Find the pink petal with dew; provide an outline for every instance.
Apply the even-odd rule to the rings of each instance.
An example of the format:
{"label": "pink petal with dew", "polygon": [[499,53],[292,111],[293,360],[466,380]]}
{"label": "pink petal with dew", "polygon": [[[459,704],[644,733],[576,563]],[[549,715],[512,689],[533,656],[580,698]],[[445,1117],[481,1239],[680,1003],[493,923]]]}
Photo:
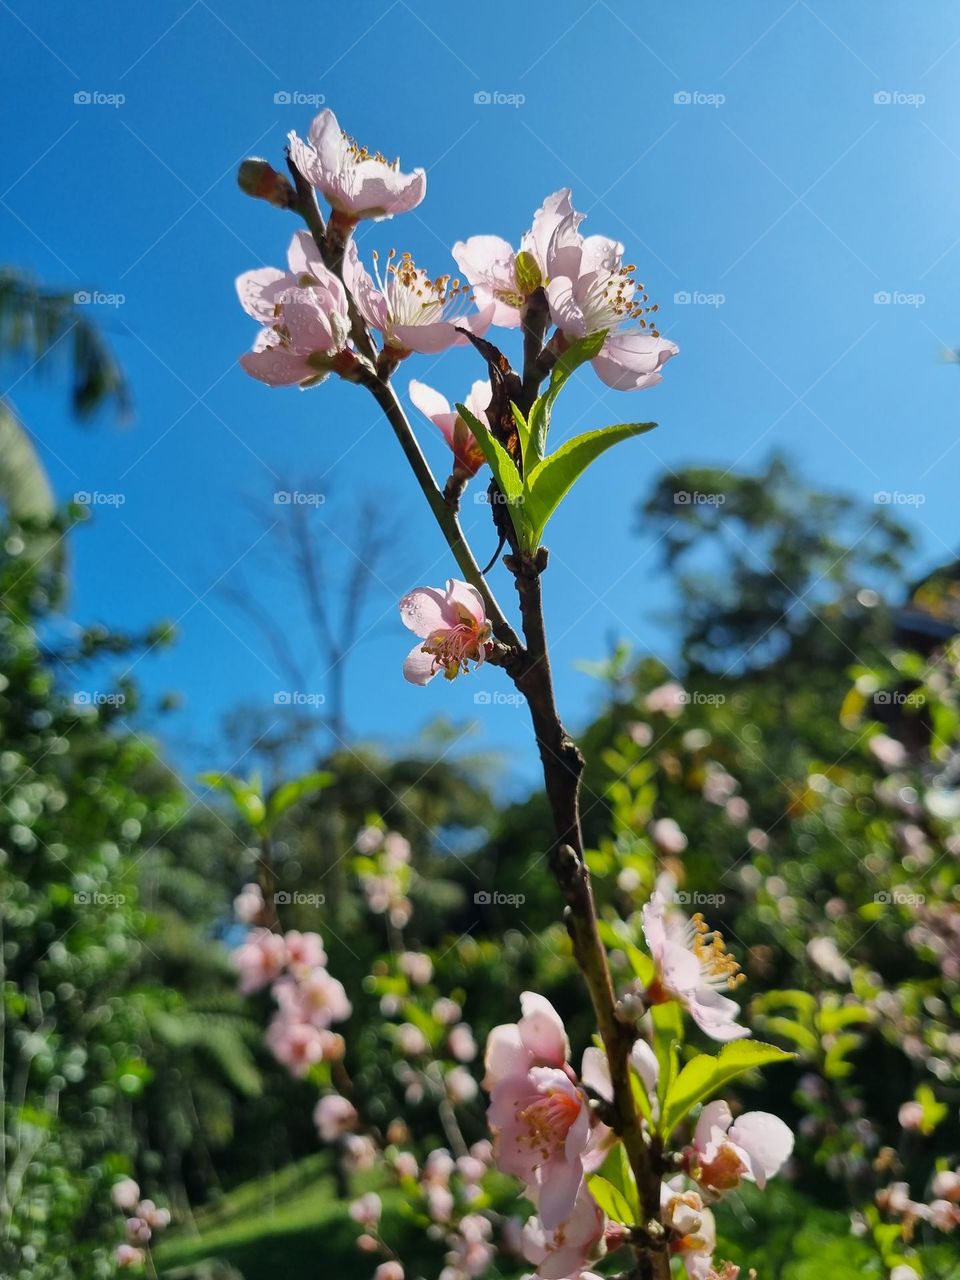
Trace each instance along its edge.
{"label": "pink petal with dew", "polygon": [[245,312],[260,323],[266,325],[272,325],[276,318],[275,309],[278,298],[283,291],[296,283],[293,277],[288,273],[275,268],[268,267],[247,272],[237,277],[236,286],[239,299]]}
{"label": "pink petal with dew", "polygon": [[[247,373],[270,386],[284,386],[297,385],[310,378],[317,377],[317,371],[312,369],[307,365],[303,356],[271,342],[258,340],[255,350],[240,357],[239,363]],[[272,335],[272,330],[263,331]]]}
{"label": "pink petal with dew", "polygon": [[422,686],[430,682],[438,672],[434,664],[434,656],[424,652],[422,648],[418,646],[409,653],[403,664],[403,675],[408,682],[415,685]]}
{"label": "pink petal with dew", "polygon": [[419,587],[406,595],[399,601],[399,607],[401,619],[405,626],[423,639],[427,638],[436,631],[447,628],[452,624],[445,596],[436,589],[428,587]]}

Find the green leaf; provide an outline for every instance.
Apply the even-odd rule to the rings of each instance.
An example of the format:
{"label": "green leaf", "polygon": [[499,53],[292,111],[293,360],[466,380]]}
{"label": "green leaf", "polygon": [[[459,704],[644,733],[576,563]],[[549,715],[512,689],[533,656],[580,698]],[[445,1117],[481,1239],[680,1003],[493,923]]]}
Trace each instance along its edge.
{"label": "green leaf", "polygon": [[676,1075],[678,1064],[678,1047],[683,1043],[684,1033],[681,1005],[672,1001],[654,1005],[650,1012],[653,1026],[653,1048],[659,1065],[657,1088],[657,1093],[662,1112],[665,1099]]}
{"label": "green leaf", "polygon": [[766,1032],[782,1036],[794,1042],[802,1051],[811,1056],[816,1056],[819,1049],[819,1040],[815,1033],[808,1028],[793,1020],[780,1016],[773,1016],[765,1019],[763,1024]]}
{"label": "green leaf", "polygon": [[525,514],[523,484],[516,465],[504,448],[485,425],[462,404],[456,404],[457,411],[470,428],[484,453],[499,487],[507,504],[509,513],[521,545],[529,550],[530,532]]}
{"label": "green leaf", "polygon": [[750,1040],[737,1040],[724,1045],[717,1056],[699,1055],[689,1061],[669,1087],[663,1106],[660,1131],[662,1137],[666,1139],[693,1108],[732,1080],[758,1067],[792,1059],[794,1055],[774,1046]]}
{"label": "green leaf", "polygon": [[639,1219],[640,1213],[637,1187],[626,1150],[622,1142],[617,1142],[609,1153],[598,1171],[598,1175],[611,1185],[625,1202],[630,1217],[625,1220],[635,1224]]}
{"label": "green leaf", "polygon": [[594,358],[599,352],[606,338],[606,330],[572,343],[560,356],[552,369],[547,390],[534,401],[529,418],[529,462],[526,450],[523,458],[525,474],[543,458],[546,450],[546,438],[553,406],[559,393],[573,372],[584,363]]}
{"label": "green leaf", "polygon": [[271,825],[296,803],[307,796],[330,785],[334,780],[334,775],[328,771],[316,771],[281,785],[270,797],[267,804],[267,812]]}
{"label": "green leaf", "polygon": [[629,1204],[621,1192],[610,1182],[599,1174],[591,1174],[586,1180],[590,1192],[603,1212],[612,1220],[620,1224],[633,1225],[636,1221],[636,1215],[632,1212]]}
{"label": "green leaf", "polygon": [[545,526],[567,493],[591,463],[609,448],[623,440],[645,433],[655,427],[656,423],[629,423],[615,425],[584,433],[565,443],[551,455],[538,462],[523,479],[525,516],[531,531],[532,544],[528,549],[533,550],[538,546]]}

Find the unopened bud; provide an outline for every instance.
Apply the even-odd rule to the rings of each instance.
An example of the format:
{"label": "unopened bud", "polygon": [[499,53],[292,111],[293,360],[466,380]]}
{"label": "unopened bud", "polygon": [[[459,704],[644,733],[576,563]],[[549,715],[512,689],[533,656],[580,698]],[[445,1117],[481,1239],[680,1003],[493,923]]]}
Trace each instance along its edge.
{"label": "unopened bud", "polygon": [[517,288],[522,296],[527,297],[540,287],[543,282],[539,266],[532,254],[522,250],[516,254],[515,263],[515,277]]}
{"label": "unopened bud", "polygon": [[273,168],[266,160],[256,157],[245,159],[240,165],[237,177],[239,187],[245,193],[255,198],[263,199],[280,208],[293,208],[296,203],[296,194],[292,185],[288,179]]}

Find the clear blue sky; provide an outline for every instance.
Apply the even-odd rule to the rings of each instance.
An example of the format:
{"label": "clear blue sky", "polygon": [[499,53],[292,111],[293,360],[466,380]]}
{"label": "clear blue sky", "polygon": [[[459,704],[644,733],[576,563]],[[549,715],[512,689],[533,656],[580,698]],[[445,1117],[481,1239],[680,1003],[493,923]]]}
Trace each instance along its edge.
{"label": "clear blue sky", "polygon": [[[480,717],[471,745],[507,748],[532,777],[532,746],[523,713],[510,706],[474,707],[478,687],[505,688],[499,672],[420,690],[403,685],[399,667],[410,641],[394,614],[394,599],[419,581],[441,582],[449,566],[394,441],[360,390],[338,384],[307,392],[268,391],[235,366],[255,328],[235,303],[232,280],[242,269],[281,262],[294,219],[241,196],[233,183],[237,162],[250,152],[281,160],[287,130],[306,132],[313,108],[274,101],[277,93],[321,95],[362,142],[428,170],[428,198],[416,213],[365,230],[364,245],[407,248],[435,274],[452,268],[447,246],[471,233],[494,232],[516,240],[545,194],[569,184],[591,230],[621,237],[681,350],[660,387],[627,399],[585,376],[562,404],[561,431],[642,416],[662,425],[602,459],[550,530],[552,566],[546,588],[561,703],[573,725],[588,714],[597,690],[573,663],[602,653],[609,632],[667,652],[668,636],[655,618],[669,600],[650,542],[631,536],[635,501],[662,467],[693,461],[752,467],[775,445],[791,449],[813,481],[871,495],[886,489],[925,495],[915,518],[926,564],[947,558],[956,544],[959,382],[937,354],[960,340],[960,10],[942,0],[909,7],[892,1],[686,0],[674,5],[557,0],[549,6],[417,4],[170,0],[156,5],[0,2],[3,79],[2,256],[52,284],[124,295],[122,305],[96,307],[133,384],[138,409],[131,427],[74,428],[57,398],[25,380],[12,389],[64,499],[81,490],[125,495],[74,539],[75,615],[138,627],[164,615],[180,622],[178,647],[135,667],[149,693],[180,689],[185,705],[165,726],[174,754],[189,767],[230,765],[219,751],[203,756],[223,712],[242,699],[270,706],[281,682],[261,640],[211,587],[241,558],[248,588],[283,611],[274,573],[247,550],[258,535],[245,506],[308,474],[331,496],[317,520],[317,536],[332,539],[351,496],[372,486],[404,526],[402,545],[375,592],[374,629],[352,670],[353,731],[401,742],[432,716]],[[457,399],[478,371],[469,353],[411,359],[404,370]],[[480,556],[493,546],[485,509],[467,504]],[[524,96],[521,106],[476,104],[481,91]],[[125,95],[123,104],[75,103],[74,94]],[[724,296],[722,305],[675,302],[680,293]],[[438,469],[447,458],[427,426],[424,444]]]}

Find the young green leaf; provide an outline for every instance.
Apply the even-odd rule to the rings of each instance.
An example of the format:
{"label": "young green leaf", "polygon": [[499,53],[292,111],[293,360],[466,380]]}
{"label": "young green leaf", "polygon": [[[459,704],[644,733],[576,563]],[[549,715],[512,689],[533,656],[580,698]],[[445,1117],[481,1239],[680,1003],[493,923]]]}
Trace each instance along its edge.
{"label": "young green leaf", "polygon": [[629,1204],[621,1192],[610,1182],[598,1173],[587,1176],[587,1184],[590,1192],[603,1212],[613,1221],[627,1225],[634,1225],[637,1216],[632,1212]]}
{"label": "young green leaf", "polygon": [[584,433],[565,443],[550,456],[542,459],[523,477],[525,516],[531,528],[534,548],[539,544],[544,528],[565,495],[593,461],[614,444],[653,429],[656,423],[630,423],[616,425]]}
{"label": "young green leaf", "polygon": [[470,428],[482,450],[506,502],[511,519],[522,546],[527,550],[531,549],[529,524],[526,518],[523,483],[516,465],[504,448],[485,425],[462,404],[456,404],[457,411]]}
{"label": "young green leaf", "polygon": [[330,785],[334,779],[334,775],[327,771],[316,771],[281,785],[271,795],[267,804],[268,817],[271,824],[275,823],[292,805],[309,795]]}
{"label": "young green leaf", "polygon": [[552,370],[547,390],[539,396],[532,407],[529,418],[529,461],[525,450],[523,459],[525,472],[542,460],[546,451],[546,438],[553,406],[557,397],[572,373],[584,363],[594,358],[599,352],[606,337],[606,330],[571,343],[559,357]]}
{"label": "young green leaf", "polygon": [[686,1064],[669,1087],[663,1104],[660,1131],[665,1140],[693,1108],[732,1080],[758,1067],[788,1060],[795,1056],[775,1046],[749,1040],[737,1040],[724,1045],[717,1056],[697,1055]]}

